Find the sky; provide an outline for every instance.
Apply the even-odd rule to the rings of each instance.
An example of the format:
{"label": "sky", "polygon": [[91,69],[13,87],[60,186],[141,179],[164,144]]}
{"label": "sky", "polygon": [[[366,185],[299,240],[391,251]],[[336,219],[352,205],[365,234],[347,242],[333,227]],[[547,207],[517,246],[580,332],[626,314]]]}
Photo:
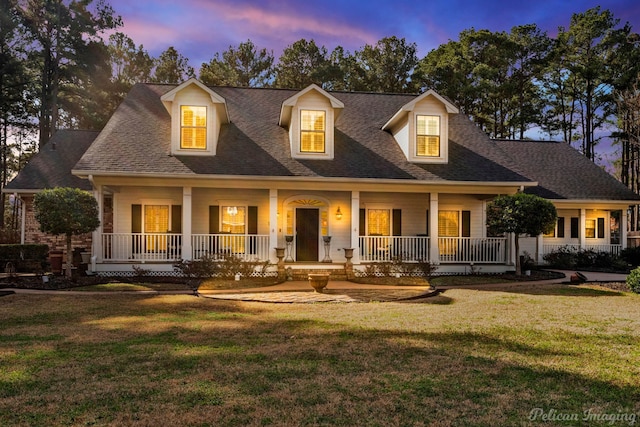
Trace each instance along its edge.
{"label": "sky", "polygon": [[412,0],[328,0],[320,1],[274,0],[106,0],[122,18],[125,25],[118,30],[125,33],[138,45],[142,44],[154,58],[170,46],[174,46],[198,72],[201,64],[210,61],[215,55],[248,40],[252,41],[257,48],[272,51],[277,61],[284,48],[303,38],[325,46],[329,52],[339,46],[352,53],[367,44],[372,45],[384,37],[397,36],[417,45],[419,59],[448,40],[458,40],[460,31],[471,28],[495,31],[508,31],[515,26],[534,23],[551,36],[555,36],[560,25],[568,29],[572,14],[580,13],[599,5],[603,9],[609,9],[622,24],[629,22],[635,32],[640,32],[640,1],[636,0],[434,0],[427,2]]}

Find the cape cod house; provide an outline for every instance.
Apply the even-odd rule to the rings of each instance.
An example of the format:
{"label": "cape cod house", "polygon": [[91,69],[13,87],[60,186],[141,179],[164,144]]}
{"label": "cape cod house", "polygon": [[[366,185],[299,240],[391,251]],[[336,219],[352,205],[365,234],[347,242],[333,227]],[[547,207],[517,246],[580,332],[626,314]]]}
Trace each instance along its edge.
{"label": "cape cod house", "polygon": [[[615,251],[626,245],[626,209],[640,198],[565,143],[493,141],[446,99],[431,91],[418,95],[370,93],[328,92],[313,84],[303,90],[208,87],[193,78],[179,85],[137,84],[130,92],[100,133],[60,132],[38,155],[5,189],[28,201],[32,193],[46,187],[73,185],[93,191],[101,208],[101,226],[92,236],[93,269],[98,272],[130,271],[142,262],[147,270],[170,271],[176,259],[196,259],[206,254],[229,253],[248,259],[277,261],[275,248],[285,248],[284,262],[294,267],[340,268],[345,261],[345,248],[354,248],[352,261],[355,266],[398,258],[408,261],[428,260],[439,265],[439,271],[464,271],[472,264],[493,272],[513,270],[512,236],[488,236],[485,224],[486,205],[497,195],[523,191],[538,194],[553,201],[560,215],[554,234],[535,238],[521,246],[541,260],[543,252],[561,244]],[[26,208],[23,240],[32,241],[28,227],[34,228]]]}

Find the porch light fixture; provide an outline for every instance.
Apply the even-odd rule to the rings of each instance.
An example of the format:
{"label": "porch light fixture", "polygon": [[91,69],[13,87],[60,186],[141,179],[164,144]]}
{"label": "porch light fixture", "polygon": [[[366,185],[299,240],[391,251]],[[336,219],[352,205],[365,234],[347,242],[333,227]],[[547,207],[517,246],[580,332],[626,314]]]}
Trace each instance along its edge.
{"label": "porch light fixture", "polygon": [[340,211],[340,207],[338,207],[335,215],[337,220],[341,220],[343,215],[342,214],[341,209]]}

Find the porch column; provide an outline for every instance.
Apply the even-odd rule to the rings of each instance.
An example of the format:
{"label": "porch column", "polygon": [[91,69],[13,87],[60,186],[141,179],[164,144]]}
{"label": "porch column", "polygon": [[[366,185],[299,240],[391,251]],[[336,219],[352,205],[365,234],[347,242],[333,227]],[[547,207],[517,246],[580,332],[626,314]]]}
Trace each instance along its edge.
{"label": "porch column", "polygon": [[537,242],[536,243],[536,251],[535,260],[537,264],[541,264],[543,262],[544,248],[544,236],[545,235],[541,234],[536,237]]}
{"label": "porch column", "polygon": [[360,251],[359,246],[360,242],[359,240],[360,232],[359,228],[360,224],[360,218],[359,214],[360,210],[360,196],[359,191],[351,191],[351,211],[350,224],[351,226],[350,247],[355,249],[353,252],[353,257],[351,261],[354,264],[360,264]]}
{"label": "porch column", "polygon": [[182,258],[185,260],[189,260],[193,259],[192,236],[192,187],[183,187],[183,197],[182,220]]}
{"label": "porch column", "polygon": [[429,218],[429,261],[431,264],[438,265],[440,264],[438,238],[438,216],[439,212],[438,193],[430,193]]}
{"label": "porch column", "polygon": [[103,260],[102,245],[103,230],[104,218],[104,193],[102,185],[94,186],[94,196],[96,199],[98,207],[98,216],[100,224],[97,229],[93,231],[92,236],[92,250],[91,248],[92,257],[96,257],[96,261],[100,262]]}
{"label": "porch column", "polygon": [[278,189],[269,189],[269,239],[268,258],[270,262],[275,264],[278,260],[274,248],[278,247]]}
{"label": "porch column", "polygon": [[621,210],[620,221],[620,239],[621,249],[623,249],[627,248],[627,220],[628,222],[627,214],[627,210]]}
{"label": "porch column", "polygon": [[586,228],[586,211],[585,207],[580,209],[579,224],[579,241],[580,249],[584,249],[586,246],[586,238],[585,234]]}

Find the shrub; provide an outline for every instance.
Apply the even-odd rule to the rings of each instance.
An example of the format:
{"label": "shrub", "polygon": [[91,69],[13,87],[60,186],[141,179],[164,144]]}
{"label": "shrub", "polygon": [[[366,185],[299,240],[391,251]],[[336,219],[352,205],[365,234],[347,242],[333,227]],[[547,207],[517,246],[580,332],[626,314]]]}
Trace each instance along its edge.
{"label": "shrub", "polygon": [[640,293],[640,267],[637,268],[631,271],[626,280],[627,285],[628,285],[631,290],[632,291],[636,293]]}
{"label": "shrub", "polygon": [[180,260],[178,263],[174,264],[174,270],[180,272],[185,276],[189,278],[206,278],[215,276],[219,270],[217,259],[213,255],[207,254],[196,260]]}
{"label": "shrub", "polygon": [[623,260],[630,265],[635,267],[640,266],[640,246],[635,247],[629,247],[622,250],[620,255]]}
{"label": "shrub", "polygon": [[543,259],[552,267],[564,269],[568,269],[573,268],[576,264],[576,252],[565,246],[544,255]]}
{"label": "shrub", "polygon": [[420,259],[416,265],[416,268],[420,271],[422,275],[426,280],[430,280],[432,276],[435,272],[437,270],[438,266],[433,264],[428,260],[424,259]]}
{"label": "shrub", "polygon": [[27,244],[23,245],[17,244],[8,244],[4,245],[0,245],[0,266],[3,270],[10,261],[16,270],[16,271],[41,273],[47,265],[47,258],[49,249],[47,245],[43,244]]}

